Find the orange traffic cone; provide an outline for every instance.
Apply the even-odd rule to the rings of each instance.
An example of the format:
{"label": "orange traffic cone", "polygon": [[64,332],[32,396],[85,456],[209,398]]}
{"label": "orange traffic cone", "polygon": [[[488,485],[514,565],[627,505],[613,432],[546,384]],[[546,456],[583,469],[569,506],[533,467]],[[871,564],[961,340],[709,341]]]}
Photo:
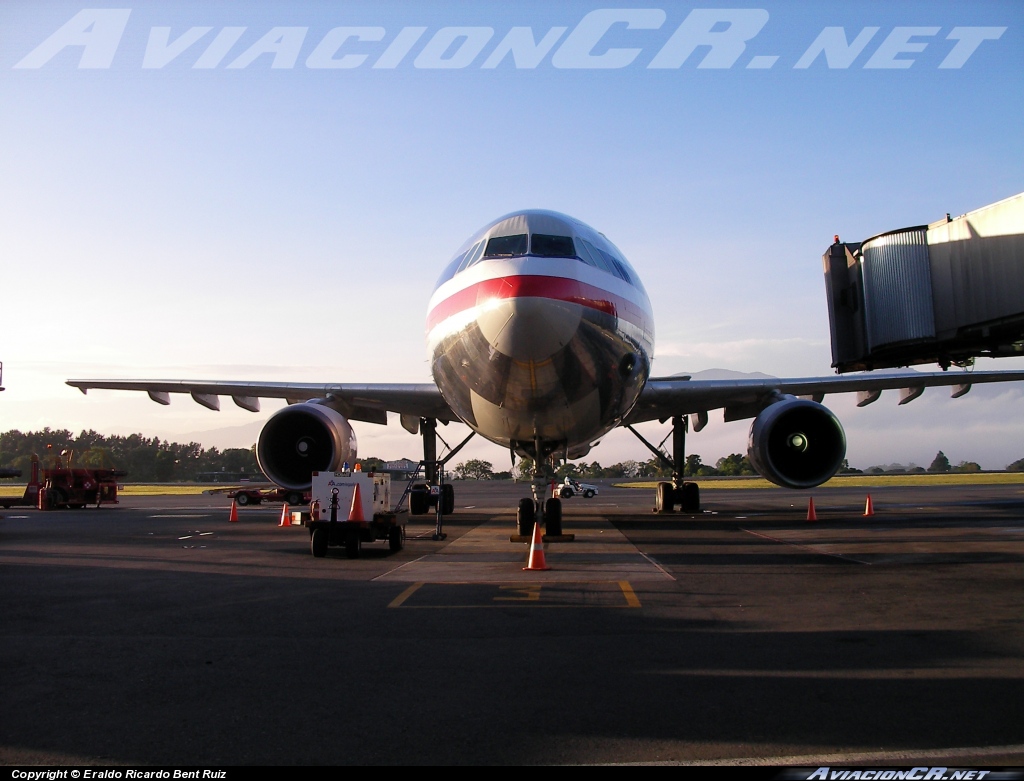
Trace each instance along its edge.
{"label": "orange traffic cone", "polygon": [[863,514],[864,517],[872,516],[875,514],[874,512],[872,500],[869,493],[867,496],[864,513]]}
{"label": "orange traffic cone", "polygon": [[230,509],[229,518],[229,522],[236,523],[238,522],[238,517],[236,501],[232,500]]}
{"label": "orange traffic cone", "polygon": [[525,571],[532,570],[546,571],[551,569],[546,563],[543,547],[543,543],[539,525],[536,522],[532,538],[529,556],[528,565],[522,569]]}
{"label": "orange traffic cone", "polygon": [[810,522],[818,520],[815,509],[814,505],[813,496],[809,500],[807,515],[806,521]]}
{"label": "orange traffic cone", "polygon": [[290,512],[288,504],[284,503],[281,514],[279,523],[279,527],[289,527],[292,525],[290,519]]}
{"label": "orange traffic cone", "polygon": [[361,500],[360,487],[358,483],[356,483],[354,489],[353,496],[348,519],[350,521],[365,521]]}

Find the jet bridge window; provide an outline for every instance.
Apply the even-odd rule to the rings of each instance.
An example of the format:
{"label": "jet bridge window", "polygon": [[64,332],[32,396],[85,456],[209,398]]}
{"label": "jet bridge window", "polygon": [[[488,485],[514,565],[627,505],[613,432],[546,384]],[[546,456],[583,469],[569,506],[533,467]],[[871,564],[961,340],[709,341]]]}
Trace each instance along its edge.
{"label": "jet bridge window", "polygon": [[540,234],[532,234],[531,239],[531,254],[536,256],[566,258],[575,258],[577,254],[572,237]]}
{"label": "jet bridge window", "polygon": [[516,235],[493,237],[488,241],[483,257],[486,258],[509,257],[523,256],[527,254],[527,234],[516,234]]}

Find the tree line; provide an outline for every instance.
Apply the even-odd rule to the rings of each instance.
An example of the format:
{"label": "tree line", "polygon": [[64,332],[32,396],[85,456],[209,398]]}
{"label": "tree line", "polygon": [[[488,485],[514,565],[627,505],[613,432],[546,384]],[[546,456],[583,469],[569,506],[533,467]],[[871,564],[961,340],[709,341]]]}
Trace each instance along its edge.
{"label": "tree line", "polygon": [[[6,431],[0,434],[0,467],[21,469],[24,477],[28,476],[33,453],[43,461],[71,455],[73,466],[120,469],[128,472],[127,479],[132,482],[194,482],[215,472],[237,474],[255,480],[265,480],[255,457],[256,444],[248,448],[208,449],[195,442],[184,444],[134,434],[127,436],[104,436],[92,430],[82,432],[76,436],[66,429],[53,430],[47,427],[37,432]],[[595,461],[565,462],[557,468],[554,476],[561,481],[566,475],[579,479],[610,478],[669,478],[672,470],[658,459],[653,457],[645,461],[627,460],[606,467]],[[530,458],[520,458],[508,471],[495,471],[492,463],[481,459],[471,459],[454,466],[449,474],[455,479],[530,479],[534,464]],[[689,454],[685,460],[684,477],[757,475],[746,455],[734,453],[718,459],[713,466],[704,463],[699,454]],[[954,465],[940,450],[927,469],[913,465],[873,466],[864,471],[869,473],[898,472],[974,472],[982,470],[976,462],[962,461]],[[385,462],[373,457],[358,459],[365,471],[381,470]],[[1006,471],[1024,471],[1023,458],[1008,465]],[[859,473],[844,460],[840,473]]]}
{"label": "tree line", "polygon": [[[626,460],[606,467],[597,462],[567,462],[558,466],[553,474],[559,481],[568,476],[580,479],[611,478],[667,478],[671,476],[672,469],[653,456],[646,461]],[[534,467],[532,459],[525,457],[518,459],[512,470],[495,472],[491,462],[474,458],[458,464],[450,471],[453,479],[531,479]],[[692,477],[705,476],[736,476],[757,474],[745,454],[732,454],[718,459],[714,466],[703,463],[700,455],[692,454],[685,458],[684,476]]]}
{"label": "tree line", "polygon": [[126,479],[131,482],[186,482],[199,480],[204,473],[222,472],[248,476],[256,480],[265,480],[255,458],[255,444],[250,448],[207,449],[194,442],[183,444],[136,434],[125,436],[104,436],[92,430],[82,432],[76,436],[66,429],[53,430],[47,427],[37,432],[23,432],[15,430],[0,433],[0,466],[21,469],[23,479],[28,479],[32,455],[38,456],[43,466],[52,466],[55,459],[60,458],[65,466],[70,455],[72,467],[109,468],[127,471]]}

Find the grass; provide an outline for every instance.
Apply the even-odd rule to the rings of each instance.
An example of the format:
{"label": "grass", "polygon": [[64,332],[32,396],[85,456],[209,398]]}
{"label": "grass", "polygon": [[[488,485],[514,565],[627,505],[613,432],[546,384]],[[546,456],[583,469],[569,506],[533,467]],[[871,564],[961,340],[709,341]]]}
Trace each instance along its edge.
{"label": "grass", "polygon": [[[849,487],[920,486],[1024,484],[1024,472],[981,472],[979,473],[953,473],[886,475],[842,475],[834,477],[825,483],[822,487]],[[702,490],[774,488],[778,487],[761,477],[695,478],[700,484]],[[615,483],[616,487],[651,489],[656,487],[658,481],[645,481],[641,482]]]}
{"label": "grass", "polygon": [[[899,486],[1024,484],[1024,472],[982,472],[974,473],[908,474],[902,475],[845,475],[837,476],[826,482],[822,487],[872,487]],[[120,496],[180,496],[201,495],[209,492],[224,493],[242,486],[199,484],[126,484],[118,492]],[[777,488],[774,484],[760,477],[696,478],[703,490]],[[0,485],[0,497],[21,497],[24,493],[24,484]],[[654,489],[659,481],[615,482],[616,487],[643,489]]]}
{"label": "grass", "polygon": [[[201,485],[191,484],[125,484],[118,492],[119,496],[160,496],[171,495],[180,496],[201,495],[213,489],[219,493],[234,489],[240,486],[229,486],[221,484],[214,485],[206,484]],[[19,497],[24,494],[25,484],[0,485],[0,497]]]}

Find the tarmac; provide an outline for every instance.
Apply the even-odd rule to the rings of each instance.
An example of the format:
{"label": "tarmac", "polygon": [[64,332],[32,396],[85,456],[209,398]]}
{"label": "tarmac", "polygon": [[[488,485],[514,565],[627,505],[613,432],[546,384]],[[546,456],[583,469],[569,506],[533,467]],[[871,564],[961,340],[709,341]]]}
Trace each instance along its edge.
{"label": "tarmac", "polygon": [[[406,548],[391,554],[386,543],[366,545],[358,560],[333,547],[322,560],[311,556],[305,527],[279,527],[280,505],[242,508],[237,523],[228,522],[228,499],[220,496],[123,498],[119,506],[50,512],[13,508],[0,512],[0,760],[4,765],[191,766],[401,764],[668,764],[1018,767],[1024,764],[1024,485],[870,489],[874,514],[865,517],[866,489],[704,490],[701,514],[654,515],[652,491],[602,486],[597,498],[565,500],[564,528],[575,540],[543,545],[548,571],[525,570],[530,545],[509,541],[522,484],[456,482],[456,514],[444,520],[445,539],[434,540],[434,516],[408,518]],[[806,520],[811,496],[818,520]]]}

